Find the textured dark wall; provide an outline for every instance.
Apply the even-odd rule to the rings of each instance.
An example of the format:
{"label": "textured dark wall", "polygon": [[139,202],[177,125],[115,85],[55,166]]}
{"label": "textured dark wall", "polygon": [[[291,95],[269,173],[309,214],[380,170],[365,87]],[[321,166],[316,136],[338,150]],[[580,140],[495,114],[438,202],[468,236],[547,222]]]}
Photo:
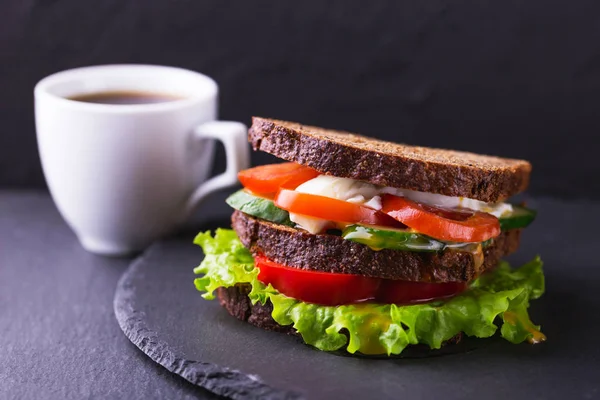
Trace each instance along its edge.
{"label": "textured dark wall", "polygon": [[[248,122],[251,115],[269,116],[350,130],[407,143],[455,148],[529,159],[534,165],[532,192],[591,197],[600,196],[600,169],[593,140],[600,130],[600,2],[593,0],[564,1],[542,0],[430,0],[326,1],[118,0],[88,1],[76,0],[3,0],[0,4],[0,174],[0,186],[27,187],[44,185],[36,150],[31,89],[42,76],[67,68],[104,63],[147,63],[175,65],[207,73],[221,84],[221,118]],[[253,155],[255,163],[269,160],[267,156]]]}

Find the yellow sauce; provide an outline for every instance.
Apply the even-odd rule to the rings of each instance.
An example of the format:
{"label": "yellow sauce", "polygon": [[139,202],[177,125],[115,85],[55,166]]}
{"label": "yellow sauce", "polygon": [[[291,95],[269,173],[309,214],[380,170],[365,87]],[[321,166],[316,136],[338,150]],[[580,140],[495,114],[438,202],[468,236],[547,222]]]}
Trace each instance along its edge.
{"label": "yellow sauce", "polygon": [[467,252],[471,254],[473,259],[476,275],[479,275],[480,270],[484,262],[483,247],[481,243],[470,243],[468,244],[460,244],[459,246],[453,245],[449,250],[460,252]]}
{"label": "yellow sauce", "polygon": [[363,314],[366,317],[364,323],[357,327],[354,333],[362,338],[368,338],[360,342],[359,352],[366,355],[375,355],[388,354],[384,347],[380,344],[379,339],[380,334],[386,332],[389,328],[391,322],[389,318],[385,318],[379,317],[365,310],[365,306],[357,305],[354,311],[357,315]]}
{"label": "yellow sauce", "polygon": [[511,325],[516,326],[518,323],[532,335],[527,339],[530,344],[536,344],[542,342],[546,340],[546,336],[535,327],[529,320],[525,319],[511,311],[505,311],[503,315],[504,320]]}
{"label": "yellow sauce", "polygon": [[480,269],[483,264],[484,260],[483,248],[481,244],[482,243],[479,243],[475,245],[473,249],[469,249],[472,255],[474,263],[474,268],[477,274],[478,274]]}

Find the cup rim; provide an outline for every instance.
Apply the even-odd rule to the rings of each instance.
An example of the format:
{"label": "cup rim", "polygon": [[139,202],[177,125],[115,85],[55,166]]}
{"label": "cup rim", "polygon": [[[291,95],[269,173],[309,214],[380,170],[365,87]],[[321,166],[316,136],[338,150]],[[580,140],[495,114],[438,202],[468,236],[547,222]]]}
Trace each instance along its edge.
{"label": "cup rim", "polygon": [[[214,79],[204,74],[184,68],[160,65],[146,64],[104,64],[67,69],[47,76],[40,80],[34,87],[34,98],[46,98],[60,103],[64,106],[83,111],[92,111],[118,114],[141,113],[163,111],[169,111],[184,108],[216,98],[218,94],[218,86]],[[55,94],[51,90],[54,85],[74,80],[79,76],[86,73],[97,74],[104,70],[113,72],[120,69],[125,70],[154,70],[158,73],[168,73],[189,74],[190,77],[202,82],[208,89],[200,91],[195,95],[180,99],[159,103],[133,104],[113,104],[91,103],[74,100]]]}

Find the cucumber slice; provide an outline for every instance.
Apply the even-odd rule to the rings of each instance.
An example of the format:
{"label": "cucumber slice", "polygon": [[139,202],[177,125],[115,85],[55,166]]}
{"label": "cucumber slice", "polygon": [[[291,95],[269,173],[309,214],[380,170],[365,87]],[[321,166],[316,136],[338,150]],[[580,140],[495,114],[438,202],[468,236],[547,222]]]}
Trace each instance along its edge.
{"label": "cucumber slice", "polygon": [[[420,252],[436,252],[448,249],[463,250],[472,247],[475,243],[446,242],[437,240],[428,236],[408,230],[391,229],[386,227],[374,227],[358,225],[350,225],[344,229],[341,236],[345,239],[357,242],[368,246],[375,250],[387,249]],[[481,243],[483,249],[493,243],[493,238]]]}
{"label": "cucumber slice", "polygon": [[435,252],[443,250],[446,246],[446,244],[433,238],[407,230],[399,230],[386,228],[372,227],[357,225],[350,225],[343,230],[342,237],[345,239],[357,242],[368,246],[374,249],[387,249],[422,252]]}
{"label": "cucumber slice", "polygon": [[509,215],[501,217],[499,220],[501,229],[505,230],[523,228],[527,226],[535,219],[536,215],[536,211],[529,209],[525,207],[513,205],[513,211]]}
{"label": "cucumber slice", "polygon": [[243,190],[239,190],[231,195],[226,199],[226,203],[235,209],[256,217],[275,223],[290,226],[296,225],[289,219],[289,214],[288,212],[277,207],[271,200],[255,196]]}

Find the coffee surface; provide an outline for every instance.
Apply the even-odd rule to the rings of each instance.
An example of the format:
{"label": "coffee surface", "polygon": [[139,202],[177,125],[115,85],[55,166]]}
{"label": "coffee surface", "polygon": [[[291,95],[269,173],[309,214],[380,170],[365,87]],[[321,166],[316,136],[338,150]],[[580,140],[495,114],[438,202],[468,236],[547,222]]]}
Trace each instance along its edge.
{"label": "coffee surface", "polygon": [[71,100],[89,103],[122,105],[141,104],[153,104],[173,101],[183,99],[180,97],[162,93],[138,91],[107,91],[103,92],[98,92],[79,95],[68,97]]}

